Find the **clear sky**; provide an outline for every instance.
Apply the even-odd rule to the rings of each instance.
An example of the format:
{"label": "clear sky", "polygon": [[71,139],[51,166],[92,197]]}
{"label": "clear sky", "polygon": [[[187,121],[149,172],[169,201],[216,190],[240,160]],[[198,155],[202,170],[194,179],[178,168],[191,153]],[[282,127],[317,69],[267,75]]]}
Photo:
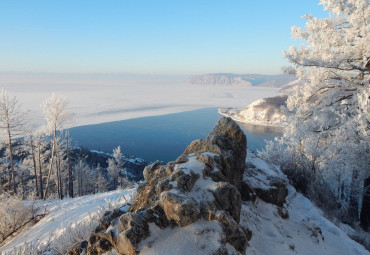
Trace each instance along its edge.
{"label": "clear sky", "polygon": [[0,0],[0,71],[80,73],[115,73],[120,72],[162,74],[198,74],[218,72],[279,74],[281,67],[288,64],[280,52],[296,42],[291,38],[290,29],[292,25],[305,25],[300,16],[307,13],[320,17],[327,15],[318,4],[318,0],[206,0],[63,0],[59,1],[31,0]]}

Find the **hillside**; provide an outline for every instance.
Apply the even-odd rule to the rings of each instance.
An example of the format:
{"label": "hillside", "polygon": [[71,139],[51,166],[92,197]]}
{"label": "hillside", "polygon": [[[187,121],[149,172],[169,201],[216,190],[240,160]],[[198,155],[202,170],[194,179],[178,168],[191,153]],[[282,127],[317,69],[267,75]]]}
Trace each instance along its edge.
{"label": "hillside", "polygon": [[215,73],[213,74],[208,74],[196,76],[189,79],[186,81],[192,84],[214,85],[235,86],[249,86],[270,87],[279,88],[292,81],[296,79],[292,76],[284,75],[273,75],[251,74],[244,74],[222,73]]}
{"label": "hillside", "polygon": [[285,117],[281,110],[281,106],[286,106],[286,101],[289,95],[291,95],[295,93],[299,93],[304,83],[304,81],[294,79],[291,81],[286,83],[281,86],[278,92],[280,95],[273,97],[263,98],[255,101],[240,110],[233,108],[225,108],[219,109],[219,113],[226,116],[230,117],[237,121],[260,125],[275,126],[282,126],[285,119]]}
{"label": "hillside", "polygon": [[[48,214],[33,227],[23,232],[0,249],[1,254],[16,254],[14,248],[27,250],[28,254],[65,254],[65,250],[74,247],[72,254],[182,254],[254,254],[258,255],[283,254],[316,254],[355,255],[370,254],[365,248],[351,239],[347,234],[356,232],[348,226],[342,224],[338,226],[329,221],[313,203],[295,190],[288,182],[287,178],[277,167],[267,163],[249,151],[245,151],[245,137],[239,127],[230,118],[222,118],[214,129],[206,139],[194,141],[178,159],[165,165],[155,163],[144,170],[145,182],[139,185],[134,200],[135,190],[118,191],[59,201],[51,201],[48,206]],[[90,237],[68,238],[74,235],[85,226],[95,229]],[[88,220],[99,214],[110,206],[110,210],[101,221]],[[78,245],[73,245],[70,240],[82,240]],[[113,207],[121,209],[112,211]]]}
{"label": "hillside", "polygon": [[224,115],[232,118],[238,121],[261,125],[277,126],[281,126],[283,121],[285,117],[281,110],[281,106],[286,105],[287,95],[282,95],[284,96],[279,96],[267,98],[260,99],[252,103],[246,107],[241,110],[231,109],[220,109],[219,112]]}

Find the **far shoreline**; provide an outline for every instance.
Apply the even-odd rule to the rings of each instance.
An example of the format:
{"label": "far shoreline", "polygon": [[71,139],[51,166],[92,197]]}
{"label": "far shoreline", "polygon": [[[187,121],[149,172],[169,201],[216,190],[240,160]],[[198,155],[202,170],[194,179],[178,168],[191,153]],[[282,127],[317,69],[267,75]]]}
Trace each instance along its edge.
{"label": "far shoreline", "polygon": [[248,124],[264,126],[269,127],[281,128],[282,129],[285,127],[281,125],[267,124],[268,123],[252,122],[243,120],[236,118],[235,117],[221,111],[228,108],[218,108],[218,113],[224,116],[229,117],[235,121]]}

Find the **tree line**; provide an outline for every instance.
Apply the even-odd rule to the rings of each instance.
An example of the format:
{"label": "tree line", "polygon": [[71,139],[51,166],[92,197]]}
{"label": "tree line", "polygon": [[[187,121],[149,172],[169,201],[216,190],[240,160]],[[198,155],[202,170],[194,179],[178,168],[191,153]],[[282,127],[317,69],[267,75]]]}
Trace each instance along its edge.
{"label": "tree line", "polygon": [[123,157],[120,146],[114,149],[112,158],[107,158],[106,169],[99,164],[92,166],[86,162],[86,155],[72,146],[72,140],[66,127],[72,121],[72,114],[67,110],[68,101],[64,96],[53,94],[43,102],[41,106],[45,119],[46,125],[37,129],[31,126],[30,113],[23,110],[15,96],[10,96],[6,90],[0,89],[0,127],[3,132],[3,157],[0,164],[0,195],[5,192],[15,195],[20,194],[25,197],[30,193],[40,199],[45,199],[49,197],[57,197],[62,200],[65,196],[72,197],[107,191],[130,185],[127,170],[124,165]]}
{"label": "tree line", "polygon": [[[294,66],[288,69],[303,81],[303,85],[287,98],[287,106],[283,110],[287,118],[283,137],[273,142],[269,142],[265,150],[259,152],[261,156],[268,160],[281,165],[282,169],[289,173],[299,188],[315,197],[324,196],[323,203],[331,207],[332,211],[342,212],[347,221],[358,222],[361,217],[361,224],[366,228],[370,227],[370,101],[370,24],[370,6],[368,0],[350,0],[346,1],[328,0],[321,0],[320,4],[330,13],[328,17],[318,18],[309,15],[303,16],[307,21],[305,28],[292,27],[293,37],[304,43],[299,47],[292,46],[284,54]],[[329,200],[329,192],[332,196]]]}

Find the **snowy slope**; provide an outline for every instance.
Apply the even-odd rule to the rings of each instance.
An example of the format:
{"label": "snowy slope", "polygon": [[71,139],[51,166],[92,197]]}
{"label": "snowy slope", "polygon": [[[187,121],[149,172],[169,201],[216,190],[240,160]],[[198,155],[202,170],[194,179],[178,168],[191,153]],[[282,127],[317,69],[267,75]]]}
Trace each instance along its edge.
{"label": "snowy slope", "polygon": [[[289,219],[282,219],[277,212],[277,206],[266,203],[259,199],[255,202],[244,202],[242,206],[241,219],[241,223],[252,231],[253,235],[250,242],[250,246],[247,250],[247,254],[263,255],[280,254],[295,254],[310,255],[314,254],[337,255],[345,255],[370,254],[364,247],[351,239],[338,227],[324,217],[322,212],[309,200],[300,193],[296,192],[293,186],[288,185],[289,192],[285,206],[289,213]],[[266,175],[276,175],[285,176],[275,167],[270,165],[249,151],[247,155],[247,161],[263,171],[260,173],[266,173]]]}
{"label": "snowy slope", "polygon": [[129,202],[133,199],[136,193],[136,189],[131,189],[129,190],[118,190],[116,191],[85,196],[73,199],[55,200],[49,202],[47,201],[40,201],[40,206],[44,205],[47,206],[48,214],[30,229],[22,233],[8,243],[0,247],[0,254],[14,254],[14,248],[24,246],[25,244],[35,246],[41,250],[45,247],[53,247],[53,243],[60,242],[60,237],[68,231],[69,232],[73,231],[73,227],[80,226],[85,223],[88,225],[92,221],[97,221],[97,219],[105,210],[120,207]]}
{"label": "snowy slope", "polygon": [[[250,201],[242,203],[241,218],[240,222],[246,228],[252,231],[252,238],[245,254],[263,255],[298,254],[307,255],[311,254],[340,255],[366,255],[370,254],[365,248],[348,237],[341,229],[324,217],[323,213],[301,194],[297,192],[292,186],[288,185],[289,193],[284,206],[288,211],[290,217],[283,219],[278,213],[278,207],[272,204],[266,203],[259,199],[254,202]],[[60,201],[53,201],[48,205],[49,214],[29,230],[23,233],[9,243],[0,248],[0,254],[14,254],[12,249],[25,243],[36,243],[40,246],[45,246],[47,242],[53,243],[58,241],[58,236],[65,232],[71,224],[77,225],[85,220],[89,220],[93,214],[99,213],[101,207],[108,208],[110,203],[115,207],[119,207],[132,200],[137,190],[132,190],[111,192]],[[198,221],[184,228],[176,227],[162,230],[152,224],[150,228],[151,235],[141,243],[142,254],[177,254],[181,255],[200,254],[212,254],[212,242],[219,242],[221,229],[215,222],[207,222],[203,220]],[[275,177],[286,178],[278,168],[265,162],[248,150],[246,162],[250,165],[254,165],[259,173],[255,175],[246,175],[254,185],[265,185],[265,181],[271,176]],[[228,251],[234,250],[230,245]],[[194,163],[191,167],[197,167]]]}

